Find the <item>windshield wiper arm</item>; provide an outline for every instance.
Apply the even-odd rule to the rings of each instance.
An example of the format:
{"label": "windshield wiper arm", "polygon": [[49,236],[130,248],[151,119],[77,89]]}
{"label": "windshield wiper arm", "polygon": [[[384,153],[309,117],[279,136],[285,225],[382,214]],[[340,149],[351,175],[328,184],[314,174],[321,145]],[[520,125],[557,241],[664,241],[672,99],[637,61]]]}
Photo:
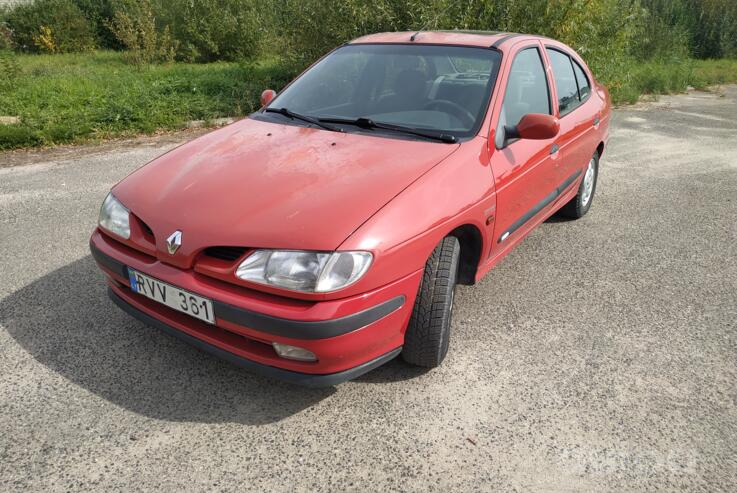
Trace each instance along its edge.
{"label": "windshield wiper arm", "polygon": [[322,121],[312,117],[306,115],[302,115],[294,112],[284,107],[280,108],[265,108],[263,112],[277,113],[285,116],[290,118],[300,120],[320,127],[327,130],[338,132],[342,132],[342,130],[322,122]]}
{"label": "windshield wiper arm", "polygon": [[409,134],[425,138],[437,140],[447,143],[456,143],[457,139],[454,135],[439,133],[426,132],[408,127],[380,122],[376,122],[369,118],[361,117],[355,119],[341,118],[320,118],[319,121],[325,123],[344,124],[353,125],[367,129],[384,129]]}

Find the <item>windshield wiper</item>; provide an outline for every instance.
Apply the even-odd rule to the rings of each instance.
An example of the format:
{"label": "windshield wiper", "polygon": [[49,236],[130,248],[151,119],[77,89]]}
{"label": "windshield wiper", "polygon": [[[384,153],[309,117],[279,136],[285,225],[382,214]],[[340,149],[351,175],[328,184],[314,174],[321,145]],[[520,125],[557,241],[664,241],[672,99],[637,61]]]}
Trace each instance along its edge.
{"label": "windshield wiper", "polygon": [[343,124],[353,125],[367,129],[381,129],[399,132],[448,143],[456,143],[458,139],[453,135],[443,133],[439,133],[426,132],[408,127],[374,121],[369,118],[361,117],[355,119],[341,118],[320,118],[319,121],[324,123]]}
{"label": "windshield wiper", "polygon": [[337,128],[330,125],[324,123],[320,120],[306,115],[302,115],[294,112],[286,108],[282,107],[283,108],[266,108],[262,111],[272,113],[277,113],[285,116],[290,118],[300,120],[320,127],[324,129],[336,132],[343,132],[343,130]]}

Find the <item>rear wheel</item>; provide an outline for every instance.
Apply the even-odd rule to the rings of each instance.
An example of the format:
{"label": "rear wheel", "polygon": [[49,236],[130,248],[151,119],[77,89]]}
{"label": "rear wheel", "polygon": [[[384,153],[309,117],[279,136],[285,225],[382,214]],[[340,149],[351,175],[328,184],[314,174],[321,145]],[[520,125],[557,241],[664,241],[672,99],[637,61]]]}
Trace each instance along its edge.
{"label": "rear wheel", "polygon": [[405,336],[402,357],[409,364],[430,368],[440,365],[448,352],[452,309],[460,255],[460,244],[456,237],[446,237],[434,250],[427,261],[409,324]]}
{"label": "rear wheel", "polygon": [[598,152],[595,152],[588,164],[582,180],[579,187],[577,195],[567,203],[560,209],[560,214],[566,217],[577,219],[586,214],[590,208],[595,193],[598,174],[599,157]]}

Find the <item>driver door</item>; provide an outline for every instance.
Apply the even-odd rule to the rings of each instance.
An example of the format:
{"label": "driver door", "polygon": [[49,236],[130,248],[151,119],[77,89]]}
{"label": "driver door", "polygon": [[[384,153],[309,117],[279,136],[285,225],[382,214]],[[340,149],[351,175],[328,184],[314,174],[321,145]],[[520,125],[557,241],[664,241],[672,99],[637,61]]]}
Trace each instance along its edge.
{"label": "driver door", "polygon": [[525,235],[553,202],[548,199],[555,194],[557,185],[559,153],[554,139],[544,140],[524,140],[508,138],[505,128],[514,128],[523,116],[530,113],[552,114],[551,90],[542,56],[542,46],[538,43],[523,47],[516,52],[508,75],[504,97],[499,113],[498,124],[495,130],[491,163],[497,194],[497,206],[493,240],[490,252],[491,257],[504,252]]}

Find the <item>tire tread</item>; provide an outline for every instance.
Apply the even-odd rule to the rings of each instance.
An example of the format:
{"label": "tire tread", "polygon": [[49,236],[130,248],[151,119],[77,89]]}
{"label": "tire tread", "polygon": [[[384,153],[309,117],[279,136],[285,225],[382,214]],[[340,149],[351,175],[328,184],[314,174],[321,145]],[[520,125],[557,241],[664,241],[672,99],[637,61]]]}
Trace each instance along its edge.
{"label": "tire tread", "polygon": [[456,283],[460,252],[460,245],[456,237],[446,237],[433,251],[426,264],[408,327],[406,333],[402,356],[405,361],[414,365],[432,368],[438,366],[446,356],[448,349],[453,292]]}

